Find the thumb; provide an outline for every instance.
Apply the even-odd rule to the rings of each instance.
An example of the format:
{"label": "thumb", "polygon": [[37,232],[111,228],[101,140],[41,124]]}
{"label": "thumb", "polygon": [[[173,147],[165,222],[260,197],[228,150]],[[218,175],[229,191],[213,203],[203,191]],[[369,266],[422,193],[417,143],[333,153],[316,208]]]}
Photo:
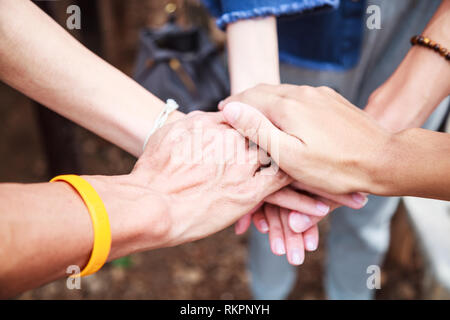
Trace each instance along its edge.
{"label": "thumb", "polygon": [[280,153],[289,154],[288,150],[297,149],[302,146],[301,140],[297,139],[292,136],[287,134],[280,130],[267,118],[259,110],[241,102],[230,102],[223,107],[223,114],[225,121],[242,135],[250,140],[269,153],[272,158],[279,166],[283,168],[283,160],[288,160],[280,158]]}

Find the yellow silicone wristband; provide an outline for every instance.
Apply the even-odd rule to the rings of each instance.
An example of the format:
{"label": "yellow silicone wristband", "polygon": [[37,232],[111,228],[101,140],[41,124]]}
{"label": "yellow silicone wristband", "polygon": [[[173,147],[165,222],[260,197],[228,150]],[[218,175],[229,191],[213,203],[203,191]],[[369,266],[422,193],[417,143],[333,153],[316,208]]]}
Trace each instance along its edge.
{"label": "yellow silicone wristband", "polygon": [[94,242],[92,252],[89,261],[82,271],[77,276],[85,276],[90,275],[98,271],[106,263],[111,247],[111,233],[108,215],[105,207],[100,197],[94,188],[84,179],[76,175],[62,175],[54,178],[49,182],[63,181],[71,185],[76,190],[83,200],[87,207],[91,217],[94,233]]}

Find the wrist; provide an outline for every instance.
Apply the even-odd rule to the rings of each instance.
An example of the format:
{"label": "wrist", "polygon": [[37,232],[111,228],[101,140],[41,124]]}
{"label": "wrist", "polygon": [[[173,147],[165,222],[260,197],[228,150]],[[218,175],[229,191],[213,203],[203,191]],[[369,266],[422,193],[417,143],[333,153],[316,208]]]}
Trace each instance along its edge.
{"label": "wrist", "polygon": [[94,188],[97,192],[105,205],[108,215],[110,223],[112,239],[110,255],[107,260],[112,260],[135,252],[163,247],[166,241],[167,234],[165,220],[161,218],[166,211],[164,202],[159,194],[149,189],[145,189],[137,185],[131,175],[123,175],[119,176],[83,176]]}
{"label": "wrist", "polygon": [[227,31],[228,62],[229,66],[231,87],[231,93],[236,94],[250,88],[255,86],[260,83],[273,84],[275,85],[280,83],[276,18],[271,16],[265,18],[242,20],[228,25]]}
{"label": "wrist", "polygon": [[403,94],[402,89],[396,92],[390,92],[390,88],[386,88],[383,86],[371,95],[368,104],[364,110],[384,128],[390,132],[395,133],[410,127],[420,126],[422,123],[420,111],[424,109],[424,105],[421,99],[416,99],[413,103],[407,94]]}
{"label": "wrist", "polygon": [[408,171],[408,164],[404,162],[408,157],[407,155],[414,145],[410,145],[408,137],[410,131],[416,129],[409,129],[394,133],[390,133],[387,140],[375,158],[374,167],[371,183],[368,191],[373,194],[383,196],[399,196],[405,193],[402,188],[405,186],[405,177],[409,176]]}
{"label": "wrist", "polygon": [[166,124],[177,121],[184,118],[187,115],[179,111],[176,110],[170,114],[169,115],[165,124]]}
{"label": "wrist", "polygon": [[413,47],[391,77],[370,96],[367,106],[364,110],[378,121],[382,126],[392,132],[398,132],[408,128],[419,127],[423,124],[434,109],[448,94],[450,90],[450,83],[446,83],[447,75],[450,71],[450,64],[433,51],[418,47]]}

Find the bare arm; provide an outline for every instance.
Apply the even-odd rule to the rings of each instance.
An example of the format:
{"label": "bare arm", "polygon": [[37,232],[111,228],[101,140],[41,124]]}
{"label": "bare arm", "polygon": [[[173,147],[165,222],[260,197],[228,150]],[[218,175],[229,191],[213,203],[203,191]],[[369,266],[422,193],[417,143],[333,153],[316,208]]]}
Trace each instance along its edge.
{"label": "bare arm", "polygon": [[[381,125],[392,131],[400,131],[407,128],[420,127],[443,99],[450,94],[450,63],[438,54],[429,49],[418,46],[413,46],[392,76],[378,89],[372,95],[365,110],[379,121]],[[426,36],[450,50],[450,0],[444,0],[435,14],[423,32]]]}
{"label": "bare arm", "polygon": [[385,195],[406,195],[441,199],[450,201],[450,134],[435,132],[418,128],[411,128],[398,133],[394,136],[392,146],[387,146],[387,156],[385,160],[379,168],[377,177],[383,177],[373,186],[375,192],[380,192]]}
{"label": "bare arm", "polygon": [[276,23],[276,17],[269,17],[260,19],[242,20],[227,26],[227,40],[230,78],[232,95],[238,93],[254,86],[259,83],[276,84],[280,83],[278,55],[278,45]]}
{"label": "bare arm", "polygon": [[[24,184],[0,184],[0,255],[2,262],[0,266],[0,297],[11,297],[24,290],[35,287],[67,275],[66,270],[68,266],[75,265],[82,269],[87,264],[93,244],[92,224],[87,208],[74,189],[63,182],[56,183]],[[112,233],[112,246],[109,259],[113,259],[135,251],[140,245],[137,239],[142,240],[143,230],[139,225],[147,222],[141,217],[130,214],[132,206],[126,203],[126,197],[130,195],[129,189],[123,187],[126,177],[99,177],[85,177],[94,186],[104,202],[108,212]],[[155,196],[148,206],[149,216],[155,218],[154,223],[158,226],[158,216],[163,212]],[[149,235],[158,228],[148,228]]]}
{"label": "bare arm", "polygon": [[[0,79],[35,100],[108,140],[134,155],[139,156],[142,152],[143,142],[155,119],[165,104],[127,76],[88,50],[29,0],[0,0]],[[178,117],[182,114],[173,114],[172,118]]]}

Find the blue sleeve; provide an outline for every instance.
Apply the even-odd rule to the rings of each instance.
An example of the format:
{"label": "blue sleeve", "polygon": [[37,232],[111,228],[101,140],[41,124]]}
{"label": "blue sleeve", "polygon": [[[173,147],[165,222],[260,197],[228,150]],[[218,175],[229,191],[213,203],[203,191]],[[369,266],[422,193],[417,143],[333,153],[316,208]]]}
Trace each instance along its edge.
{"label": "blue sleeve", "polygon": [[217,24],[220,28],[224,28],[228,24],[240,20],[273,15],[274,16],[292,15],[312,10],[328,8],[338,8],[340,0],[256,0],[201,0],[209,10],[211,14],[217,18]]}

